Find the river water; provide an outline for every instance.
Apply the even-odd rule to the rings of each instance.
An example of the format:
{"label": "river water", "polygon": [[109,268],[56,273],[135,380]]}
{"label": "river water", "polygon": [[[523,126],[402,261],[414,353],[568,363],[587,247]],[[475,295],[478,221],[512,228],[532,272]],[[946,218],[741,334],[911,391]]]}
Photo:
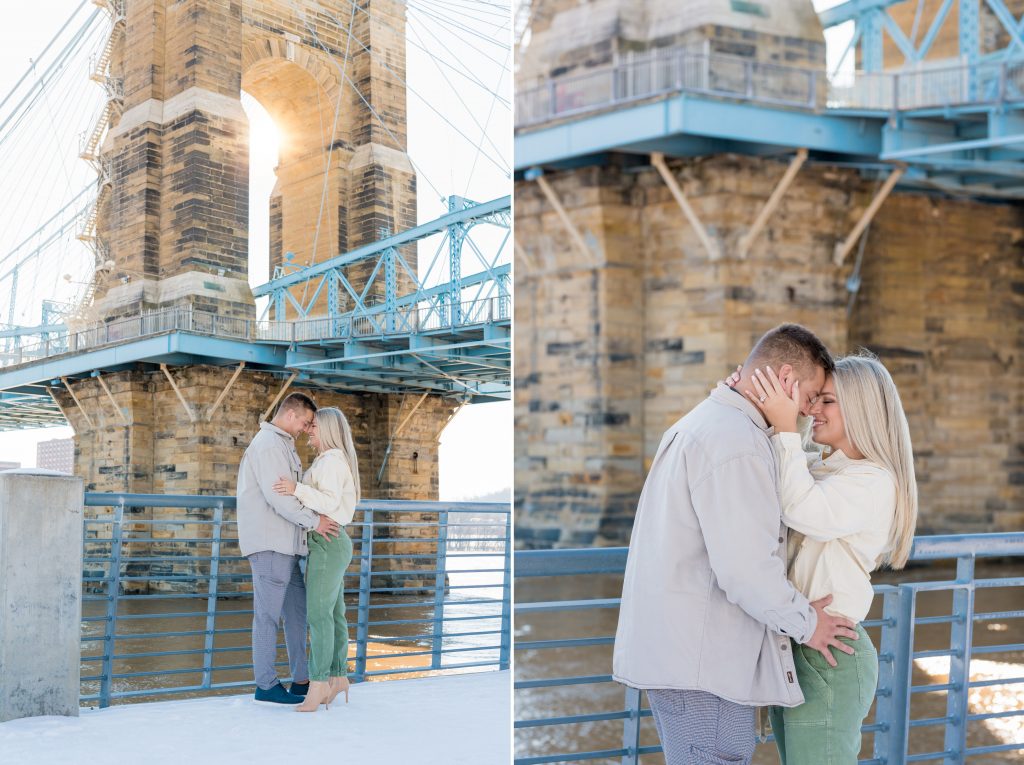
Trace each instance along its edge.
{"label": "river water", "polygon": [[[113,673],[131,676],[112,680],[112,690],[132,692],[163,688],[184,688],[202,683],[203,654],[186,652],[204,649],[204,636],[180,634],[205,630],[206,616],[177,616],[205,610],[206,599],[173,596],[154,599],[121,598],[118,605],[117,635],[141,635],[157,632],[175,633],[165,637],[116,640],[116,654],[129,657],[113,661]],[[504,556],[491,553],[481,556],[452,550],[446,560],[450,590],[446,595],[444,606],[445,626],[442,666],[492,661],[496,669],[500,653],[501,603],[473,603],[480,600],[501,600]],[[252,682],[250,637],[252,597],[218,599],[212,683]],[[429,675],[431,655],[384,659],[388,654],[430,651],[432,646],[431,623],[370,626],[369,631],[367,672],[415,668],[422,671],[381,675],[372,679]],[[432,594],[413,596],[372,596],[372,623],[433,618]],[[82,695],[98,693],[100,681],[84,679],[100,674],[101,662],[89,660],[102,654],[103,640],[82,643]],[[346,594],[350,632],[350,659],[355,660],[356,593]],[[185,691],[173,694],[173,699],[245,692],[247,687],[214,691]],[[82,621],[82,638],[103,637],[105,621]],[[102,601],[83,603],[83,616],[103,616],[106,606]],[[288,676],[284,647],[279,650],[279,676]],[[159,697],[146,694],[114,702],[153,701]],[[447,670],[451,672],[483,671],[489,666]],[[157,652],[171,655],[151,656]]]}
{"label": "river water", "polygon": [[[623,686],[609,683],[515,690],[515,716],[518,720],[624,710]],[[544,726],[516,730],[515,749],[517,757],[570,752],[616,749],[622,746],[622,720],[559,726]],[[515,680],[611,674],[611,646],[515,650]],[[514,640],[523,641],[614,636],[618,611],[602,609],[530,615],[515,619]],[[615,597],[621,594],[621,575],[520,579],[516,580],[515,599],[517,603]],[[1024,742],[1024,715],[1005,720],[971,722],[968,728],[968,746],[987,746]],[[1024,684],[973,689],[970,697],[971,713],[1024,710]],[[972,679],[1024,678],[1024,652],[992,654],[972,659]],[[974,631],[974,646],[1024,644],[1024,618],[977,622]],[[975,611],[994,612],[1024,609],[1022,587],[977,590]],[[954,569],[934,566],[876,576],[875,583],[954,580]],[[917,625],[915,632],[915,652],[949,647],[949,624]],[[945,716],[946,692],[914,694],[911,709],[912,720]],[[909,747],[911,753],[943,751],[943,727],[912,728]],[[947,682],[943,674],[949,670],[945,659],[916,660],[912,684],[923,685]],[[925,593],[918,597],[917,616],[950,615],[950,593]],[[977,577],[1024,576],[1024,564],[979,565]],[[1024,763],[1024,750],[970,758],[972,765]],[[753,765],[774,765],[779,760],[773,743],[758,744]],[[642,719],[642,746],[659,744],[652,718]],[[861,759],[871,758],[872,735],[864,734]],[[663,756],[659,754],[641,757],[643,765],[663,765]],[[881,599],[877,597],[868,619],[880,618]],[[881,628],[867,630],[877,648]],[[592,760],[618,764],[620,759]],[[867,719],[874,722],[874,707]]]}

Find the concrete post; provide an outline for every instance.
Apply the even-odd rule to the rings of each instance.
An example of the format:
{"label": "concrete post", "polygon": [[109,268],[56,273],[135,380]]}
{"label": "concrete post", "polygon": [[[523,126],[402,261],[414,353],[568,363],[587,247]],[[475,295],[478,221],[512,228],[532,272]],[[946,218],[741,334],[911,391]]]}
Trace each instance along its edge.
{"label": "concrete post", "polygon": [[81,598],[83,526],[83,479],[49,470],[22,469],[0,472],[0,722],[30,716],[56,715],[77,716],[79,708]]}

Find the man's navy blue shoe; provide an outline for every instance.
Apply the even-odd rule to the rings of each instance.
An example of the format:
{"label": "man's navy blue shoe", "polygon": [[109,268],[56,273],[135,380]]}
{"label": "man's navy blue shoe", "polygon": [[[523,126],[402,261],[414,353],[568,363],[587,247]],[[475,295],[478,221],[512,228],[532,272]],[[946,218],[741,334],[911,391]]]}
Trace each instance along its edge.
{"label": "man's navy blue shoe", "polygon": [[309,683],[308,681],[304,683],[300,683],[292,682],[288,692],[294,695],[304,697],[307,695],[309,688]]}
{"label": "man's navy blue shoe", "polygon": [[264,703],[287,704],[291,705],[303,703],[303,696],[294,695],[285,689],[281,683],[277,682],[269,689],[265,690],[257,687],[255,693],[255,701]]}

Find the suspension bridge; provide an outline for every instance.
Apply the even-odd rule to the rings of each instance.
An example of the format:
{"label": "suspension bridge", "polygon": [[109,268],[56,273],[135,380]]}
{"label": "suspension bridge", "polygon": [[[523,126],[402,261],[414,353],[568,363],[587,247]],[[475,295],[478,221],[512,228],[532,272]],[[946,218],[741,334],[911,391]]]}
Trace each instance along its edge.
{"label": "suspension bridge", "polygon": [[[220,133],[206,133],[196,144],[215,144],[193,168],[174,173],[170,80],[159,90],[132,66],[130,52],[140,53],[134,31],[151,22],[131,0],[98,0],[79,5],[0,104],[0,162],[7,178],[24,178],[26,190],[4,215],[0,248],[0,430],[68,423],[68,408],[79,409],[88,427],[104,418],[82,408],[76,385],[121,372],[150,373],[170,382],[191,421],[199,407],[184,400],[172,372],[179,367],[208,365],[231,371],[225,395],[241,373],[264,372],[289,385],[343,393],[436,395],[456,404],[506,400],[510,397],[510,196],[499,194],[479,202],[468,195],[506,186],[512,171],[495,135],[501,112],[509,113],[507,15],[499,4],[446,0],[364,6],[351,2],[244,2],[239,19],[209,10],[206,22],[235,25],[243,57],[242,86],[268,109],[284,134],[271,206],[271,279],[248,290],[237,285],[246,274],[246,214],[236,208],[246,195],[232,152],[238,148]],[[448,141],[460,187],[445,194],[431,158],[407,149],[418,128],[403,122],[405,98],[416,101],[437,126],[426,142]],[[215,101],[228,84],[197,81],[176,97],[194,99],[195,115],[238,120],[238,109]],[[132,154],[130,131],[153,119],[155,103],[165,113],[161,139],[146,138],[148,157]],[[406,49],[431,69],[435,80],[417,86],[405,71]],[[399,95],[378,96],[357,74],[361,65],[379,67],[380,90],[399,88]],[[416,180],[432,191],[419,209],[436,211],[426,223],[416,221]],[[131,420],[127,407],[110,397],[117,424]],[[358,130],[373,134],[361,145]]]}

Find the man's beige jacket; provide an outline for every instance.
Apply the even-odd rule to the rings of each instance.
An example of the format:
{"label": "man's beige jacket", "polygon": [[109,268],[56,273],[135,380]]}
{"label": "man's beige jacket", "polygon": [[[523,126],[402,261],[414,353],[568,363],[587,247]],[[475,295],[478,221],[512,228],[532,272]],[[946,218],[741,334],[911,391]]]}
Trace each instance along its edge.
{"label": "man's beige jacket", "polygon": [[281,495],[274,492],[273,485],[281,476],[299,482],[301,475],[301,462],[296,452],[293,436],[270,423],[264,422],[244,453],[240,466],[237,487],[237,515],[239,546],[243,556],[262,551],[274,551],[289,555],[304,555],[308,553],[307,530],[317,527],[319,520],[314,511],[306,507],[293,496]]}
{"label": "man's beige jacket", "polygon": [[817,620],[814,610],[786,578],[786,538],[777,491],[777,469],[769,438],[772,432],[756,408],[740,394],[721,384],[710,396],[666,431],[653,462],[640,499],[631,538],[613,657],[613,678],[629,686],[644,689],[697,689],[740,704],[794,706],[803,702],[791,654],[790,637],[803,644],[812,636]]}

